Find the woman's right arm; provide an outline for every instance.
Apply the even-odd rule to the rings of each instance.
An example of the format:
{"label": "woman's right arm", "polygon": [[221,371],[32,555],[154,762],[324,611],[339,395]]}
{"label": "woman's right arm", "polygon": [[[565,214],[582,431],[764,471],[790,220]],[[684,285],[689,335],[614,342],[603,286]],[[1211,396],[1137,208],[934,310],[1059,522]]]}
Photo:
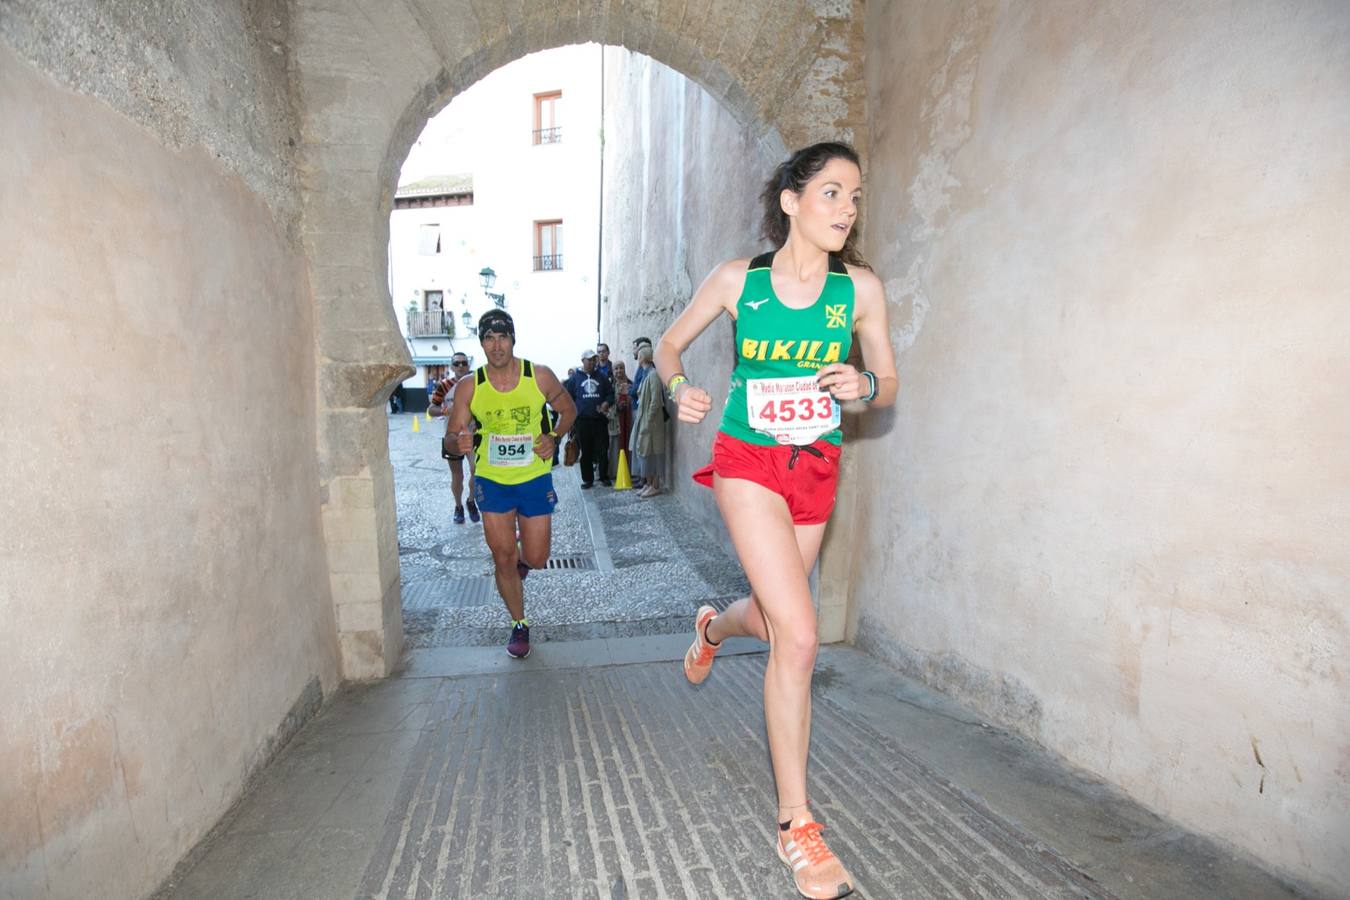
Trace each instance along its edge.
{"label": "woman's right arm", "polygon": [[700,423],[712,406],[712,398],[707,392],[692,383],[694,379],[682,370],[681,354],[721,313],[726,312],[734,318],[736,303],[743,285],[749,261],[745,258],[723,262],[712,271],[698,289],[689,304],[660,338],[655,348],[653,360],[663,388],[678,374],[692,379],[678,385],[672,396],[678,407],[678,420],[689,423]]}

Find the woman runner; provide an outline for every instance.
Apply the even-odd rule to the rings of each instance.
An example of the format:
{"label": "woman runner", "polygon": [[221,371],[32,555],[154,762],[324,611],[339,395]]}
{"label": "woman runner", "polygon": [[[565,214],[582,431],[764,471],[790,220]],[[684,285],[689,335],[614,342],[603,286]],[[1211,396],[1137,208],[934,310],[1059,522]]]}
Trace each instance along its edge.
{"label": "woman runner", "polygon": [[[763,190],[763,236],[778,249],[755,258],[730,260],[716,267],[657,345],[656,366],[678,408],[679,422],[699,423],[712,408],[712,397],[684,374],[680,354],[723,312],[736,322],[736,362],[710,465],[693,476],[711,488],[753,591],[720,614],[710,605],[697,612],[694,641],[685,659],[685,675],[696,685],[708,677],[716,651],[728,636],[751,636],[770,643],[764,690],[766,728],[777,792],[777,852],[804,898],[839,898],[853,891],[853,879],[822,838],[823,827],[809,811],[806,778],[810,731],[810,685],[817,648],[816,617],[808,584],[835,499],[841,440],[839,402],[860,399],[878,407],[893,404],[898,388],[882,283],[863,262],[856,248],[862,173],[856,151],[842,143],[821,143],[802,149],[777,168]],[[861,346],[865,371],[845,363],[855,332]]]}

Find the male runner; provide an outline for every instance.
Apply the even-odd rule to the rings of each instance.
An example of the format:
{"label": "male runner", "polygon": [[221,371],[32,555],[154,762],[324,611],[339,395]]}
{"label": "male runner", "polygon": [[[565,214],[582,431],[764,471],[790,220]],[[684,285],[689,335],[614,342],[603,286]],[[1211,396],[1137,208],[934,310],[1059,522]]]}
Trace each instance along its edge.
{"label": "male runner", "polygon": [[[570,428],[576,415],[573,402],[550,368],[514,357],[515,333],[512,317],[500,308],[486,312],[478,323],[478,336],[488,362],[456,387],[447,433],[458,438],[460,452],[476,454],[475,496],[483,517],[485,538],[493,557],[496,583],[513,623],[506,651],[514,658],[525,658],[530,654],[529,625],[524,608],[523,580],[531,569],[545,566],[550,551],[551,515],[557,502],[550,473],[558,435]],[[545,407],[547,403],[560,413],[556,427],[550,423]],[[469,429],[470,417],[480,423],[475,431]]]}
{"label": "male runner", "polygon": [[[473,482],[476,460],[473,454],[460,454],[457,449],[457,438],[447,434],[443,440],[442,455],[449,465],[452,479],[452,492],[455,502],[453,520],[455,524],[465,524],[464,487],[463,469],[466,458],[469,469],[469,492],[467,504],[469,519],[475,523],[480,521],[479,511],[474,501],[474,486]],[[448,417],[455,387],[458,382],[470,375],[470,360],[464,352],[457,352],[451,357],[451,375],[438,383],[431,397],[428,413],[433,417]]]}

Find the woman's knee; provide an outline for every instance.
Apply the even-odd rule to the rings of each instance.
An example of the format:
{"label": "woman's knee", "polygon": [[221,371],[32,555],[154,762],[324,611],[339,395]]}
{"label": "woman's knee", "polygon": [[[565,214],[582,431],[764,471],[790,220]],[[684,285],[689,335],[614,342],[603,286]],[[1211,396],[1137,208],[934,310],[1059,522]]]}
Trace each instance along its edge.
{"label": "woman's knee", "polygon": [[786,627],[780,625],[775,627],[771,651],[777,660],[795,672],[810,673],[814,666],[818,648],[818,640],[814,621],[793,622]]}

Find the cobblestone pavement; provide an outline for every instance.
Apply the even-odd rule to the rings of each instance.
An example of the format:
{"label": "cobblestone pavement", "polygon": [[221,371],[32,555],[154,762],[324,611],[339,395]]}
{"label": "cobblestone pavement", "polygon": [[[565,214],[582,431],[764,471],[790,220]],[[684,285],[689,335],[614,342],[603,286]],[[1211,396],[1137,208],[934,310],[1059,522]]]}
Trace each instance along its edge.
{"label": "cobblestone pavement", "polygon": [[[704,602],[721,607],[749,590],[739,566],[714,537],[697,525],[668,495],[641,501],[634,492],[599,487],[582,493],[577,468],[558,467],[553,472],[559,502],[553,518],[552,564],[575,565],[532,573],[526,584],[526,603],[534,642],[677,633],[687,629],[690,616]],[[410,648],[493,645],[504,641],[507,617],[492,580],[492,566],[479,524],[454,525],[451,519],[454,507],[448,468],[438,451],[444,421],[420,419],[420,432],[412,432],[412,414],[390,416],[390,449],[395,478],[406,645]]]}

